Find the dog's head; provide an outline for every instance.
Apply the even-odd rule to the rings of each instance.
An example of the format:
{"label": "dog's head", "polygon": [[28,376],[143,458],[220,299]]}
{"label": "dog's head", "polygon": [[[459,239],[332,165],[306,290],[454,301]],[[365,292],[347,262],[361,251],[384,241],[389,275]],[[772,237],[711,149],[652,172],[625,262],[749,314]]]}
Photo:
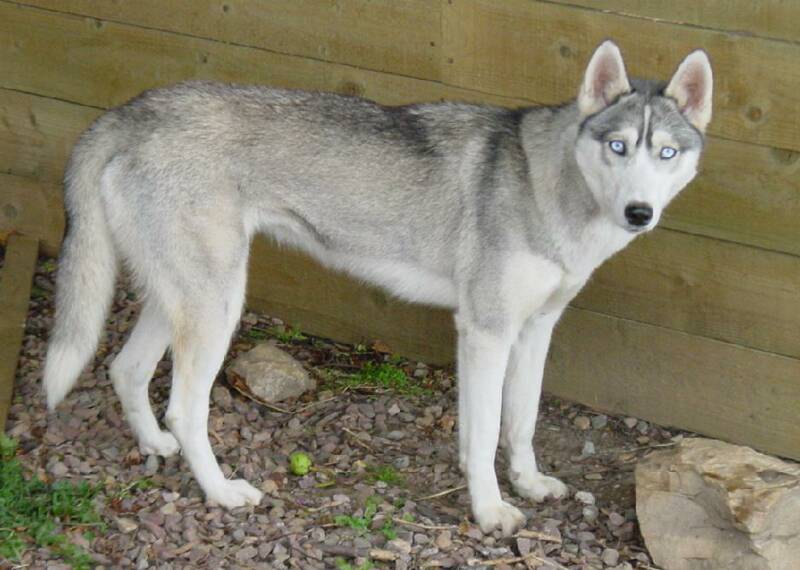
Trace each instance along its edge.
{"label": "dog's head", "polygon": [[619,226],[633,233],[652,229],[657,223],[663,210],[673,197],[694,177],[704,141],[704,132],[711,118],[712,102],[712,70],[706,53],[701,50],[693,51],[682,61],[668,84],[628,79],[619,49],[612,41],[606,41],[596,49],[587,67],[577,101],[582,120],[576,148],[576,159],[587,184],[601,208]]}

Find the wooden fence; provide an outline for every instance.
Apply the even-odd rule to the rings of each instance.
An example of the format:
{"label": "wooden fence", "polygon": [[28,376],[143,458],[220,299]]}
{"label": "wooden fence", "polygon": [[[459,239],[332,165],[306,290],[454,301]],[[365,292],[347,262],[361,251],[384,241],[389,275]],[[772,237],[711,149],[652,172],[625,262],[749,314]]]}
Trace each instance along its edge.
{"label": "wooden fence", "polygon": [[[667,77],[687,51],[700,46],[710,52],[715,74],[714,117],[700,177],[672,204],[661,226],[602,267],[558,327],[546,379],[548,391],[604,409],[634,415],[800,458],[800,234],[800,2],[723,0],[652,3],[629,0],[280,0],[225,0],[100,2],[92,0],[0,0],[0,240],[15,231],[39,238],[44,253],[57,253],[64,226],[59,182],[71,144],[96,115],[147,88],[193,77],[359,94],[387,104],[450,99],[509,105],[559,102],[572,97],[592,49],[607,36],[619,42],[631,75]],[[382,293],[322,269],[300,254],[282,252],[265,241],[255,242],[248,296],[250,306],[271,312],[311,332],[349,341],[381,338],[401,354],[437,362],[452,359],[454,337],[449,313],[396,303]]]}

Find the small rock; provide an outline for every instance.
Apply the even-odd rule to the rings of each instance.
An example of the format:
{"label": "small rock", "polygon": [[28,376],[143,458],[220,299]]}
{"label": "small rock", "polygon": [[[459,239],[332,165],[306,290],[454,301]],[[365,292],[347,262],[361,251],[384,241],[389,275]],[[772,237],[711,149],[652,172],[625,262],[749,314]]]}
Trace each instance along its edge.
{"label": "small rock", "polygon": [[796,568],[800,555],[800,466],[759,453],[749,448],[703,438],[685,438],[672,449],[655,452],[639,463],[636,469],[636,506],[641,532],[655,564],[671,570],[689,570],[697,568],[748,568],[769,570]]}
{"label": "small rock", "polygon": [[452,545],[452,535],[449,530],[445,530],[438,534],[435,540],[436,546],[441,550],[448,550]]}
{"label": "small rock", "polygon": [[298,397],[305,392],[315,388],[316,383],[309,375],[300,363],[287,353],[280,349],[267,343],[259,343],[252,349],[239,355],[226,370],[226,374],[231,384],[237,387],[243,383],[248,390],[258,399],[267,402],[279,402],[288,398]]}
{"label": "small rock", "polygon": [[391,405],[387,411],[387,413],[391,416],[397,415],[402,411],[396,402]]}
{"label": "small rock", "polygon": [[607,425],[608,421],[608,417],[605,415],[596,415],[591,418],[591,424],[592,428],[598,430],[603,428]]}
{"label": "small rock", "polygon": [[579,491],[575,493],[574,498],[578,501],[585,505],[592,505],[596,504],[596,500],[594,495],[590,492],[584,491]]}
{"label": "small rock", "polygon": [[601,561],[608,566],[614,566],[618,564],[619,560],[619,553],[616,549],[610,548],[605,548],[601,556]]}
{"label": "small rock", "polygon": [[588,457],[594,455],[596,451],[594,443],[588,440],[584,442],[581,454],[584,457]]}
{"label": "small rock", "polygon": [[578,416],[573,420],[573,424],[578,430],[585,431],[591,428],[591,422],[589,418],[585,416]]}
{"label": "small rock", "polygon": [[175,514],[178,511],[174,502],[168,502],[162,506],[160,510],[162,514],[167,515]]}
{"label": "small rock", "polygon": [[623,421],[626,427],[630,429],[631,429],[635,428],[639,421],[638,418],[632,417],[626,417]]}
{"label": "small rock", "polygon": [[599,509],[594,505],[587,505],[583,507],[582,512],[583,519],[587,522],[591,523],[597,520],[599,513]]}
{"label": "small rock", "polygon": [[261,483],[260,487],[263,492],[268,495],[274,495],[278,490],[278,486],[274,479],[267,478]]}
{"label": "small rock", "polygon": [[212,401],[217,405],[224,410],[229,410],[232,406],[232,397],[229,390],[225,386],[219,385],[215,385],[212,389]]}
{"label": "small rock", "polygon": [[62,462],[57,462],[50,468],[50,472],[56,477],[63,477],[69,473],[68,467]]}
{"label": "small rock", "polygon": [[256,557],[259,553],[258,549],[253,546],[247,546],[237,550],[235,554],[236,560],[242,563],[249,561]]}
{"label": "small rock", "polygon": [[531,541],[529,538],[519,537],[516,541],[518,551],[520,556],[526,556],[530,553],[531,549]]}
{"label": "small rock", "polygon": [[411,550],[411,545],[408,541],[398,538],[389,541],[386,545],[387,549],[396,552],[400,554],[406,555],[410,554]]}
{"label": "small rock", "polygon": [[126,534],[134,531],[138,528],[138,524],[130,518],[120,517],[115,520],[117,527],[121,532]]}
{"label": "small rock", "polygon": [[159,460],[157,455],[149,455],[145,463],[145,472],[148,476],[152,476],[156,474],[159,468]]}
{"label": "small rock", "polygon": [[625,518],[617,512],[611,512],[608,516],[608,521],[610,526],[615,527],[620,526],[625,523]]}

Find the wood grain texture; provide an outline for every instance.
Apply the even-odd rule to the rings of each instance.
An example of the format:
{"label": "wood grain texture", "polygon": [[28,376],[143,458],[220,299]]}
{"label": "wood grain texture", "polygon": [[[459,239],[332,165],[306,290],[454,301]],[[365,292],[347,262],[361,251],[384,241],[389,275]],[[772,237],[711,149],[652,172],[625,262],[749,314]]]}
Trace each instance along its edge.
{"label": "wood grain texture", "polygon": [[703,47],[710,54],[715,76],[714,116],[709,131],[729,139],[800,151],[800,108],[797,104],[797,94],[800,90],[800,45],[643,19],[633,20],[625,16],[532,0],[452,0],[442,5],[443,59],[442,79],[446,84],[553,104],[575,96],[580,79],[593,49],[604,39],[613,38],[621,47],[631,76],[669,77],[683,57],[692,49]]}
{"label": "wood grain texture", "polygon": [[51,10],[178,33],[370,69],[427,79],[438,79],[440,70],[440,2],[427,0],[269,0],[194,0],[190,3],[158,0],[142,0],[115,2],[88,0],[23,0],[22,4],[43,7]]}
{"label": "wood grain texture", "polygon": [[30,295],[38,252],[37,240],[21,236],[11,236],[7,244],[3,266],[0,270],[0,434],[4,432],[8,412],[12,399],[16,368],[22,343]]}
{"label": "wood grain texture", "polygon": [[67,158],[78,137],[102,111],[79,105],[0,88],[0,172],[18,175],[40,180],[54,182],[62,180]]}
{"label": "wood grain texture", "polygon": [[550,0],[560,4],[581,6],[592,9],[639,17],[653,18],[680,24],[687,24],[768,38],[782,39],[792,41],[800,41],[800,3],[793,0],[703,0],[673,0],[669,2],[644,1],[639,0]]}
{"label": "wood grain texture", "polygon": [[63,14],[0,2],[0,44],[11,46],[0,62],[0,87],[21,91],[100,108],[109,108],[120,104],[148,88],[166,85],[189,79],[209,79],[234,82],[257,83],[279,87],[314,89],[360,95],[389,104],[445,98],[459,100],[481,100],[512,105],[521,101],[501,96],[489,96],[457,88],[444,87],[438,82],[384,73],[302,57],[280,54],[263,50],[99,20]]}
{"label": "wood grain texture", "polygon": [[15,233],[39,239],[43,253],[54,256],[58,253],[65,229],[63,196],[60,185],[7,174],[0,173],[0,243],[5,243]]}
{"label": "wood grain texture", "polygon": [[800,153],[710,137],[701,163],[698,176],[675,200],[666,210],[661,224],[666,227],[796,255],[800,254]]}
{"label": "wood grain texture", "polygon": [[557,328],[545,376],[545,390],[560,397],[581,402],[593,408],[643,418],[660,425],[674,426],[732,442],[752,446],[764,452],[800,459],[800,424],[797,420],[797,404],[800,400],[800,360],[752,350],[713,340],[577,309],[569,309]]}
{"label": "wood grain texture", "polygon": [[598,269],[589,284],[574,301],[575,306],[780,354],[800,358],[800,258],[792,256],[658,228],[652,234],[641,237]]}

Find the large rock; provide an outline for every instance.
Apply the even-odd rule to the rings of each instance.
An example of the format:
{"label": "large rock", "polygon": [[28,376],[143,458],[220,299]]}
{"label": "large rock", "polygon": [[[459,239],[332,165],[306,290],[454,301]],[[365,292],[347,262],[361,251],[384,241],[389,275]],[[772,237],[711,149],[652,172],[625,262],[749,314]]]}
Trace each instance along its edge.
{"label": "large rock", "polygon": [[273,403],[299,396],[305,392],[315,388],[315,383],[300,363],[287,353],[268,343],[260,343],[250,350],[239,355],[226,370],[228,381],[235,388],[247,396],[264,403]]}
{"label": "large rock", "polygon": [[642,535],[655,562],[666,570],[795,570],[800,568],[800,466],[758,453],[752,449],[707,439],[685,439],[674,448],[653,453],[638,465],[636,471],[636,489],[637,511]]}

